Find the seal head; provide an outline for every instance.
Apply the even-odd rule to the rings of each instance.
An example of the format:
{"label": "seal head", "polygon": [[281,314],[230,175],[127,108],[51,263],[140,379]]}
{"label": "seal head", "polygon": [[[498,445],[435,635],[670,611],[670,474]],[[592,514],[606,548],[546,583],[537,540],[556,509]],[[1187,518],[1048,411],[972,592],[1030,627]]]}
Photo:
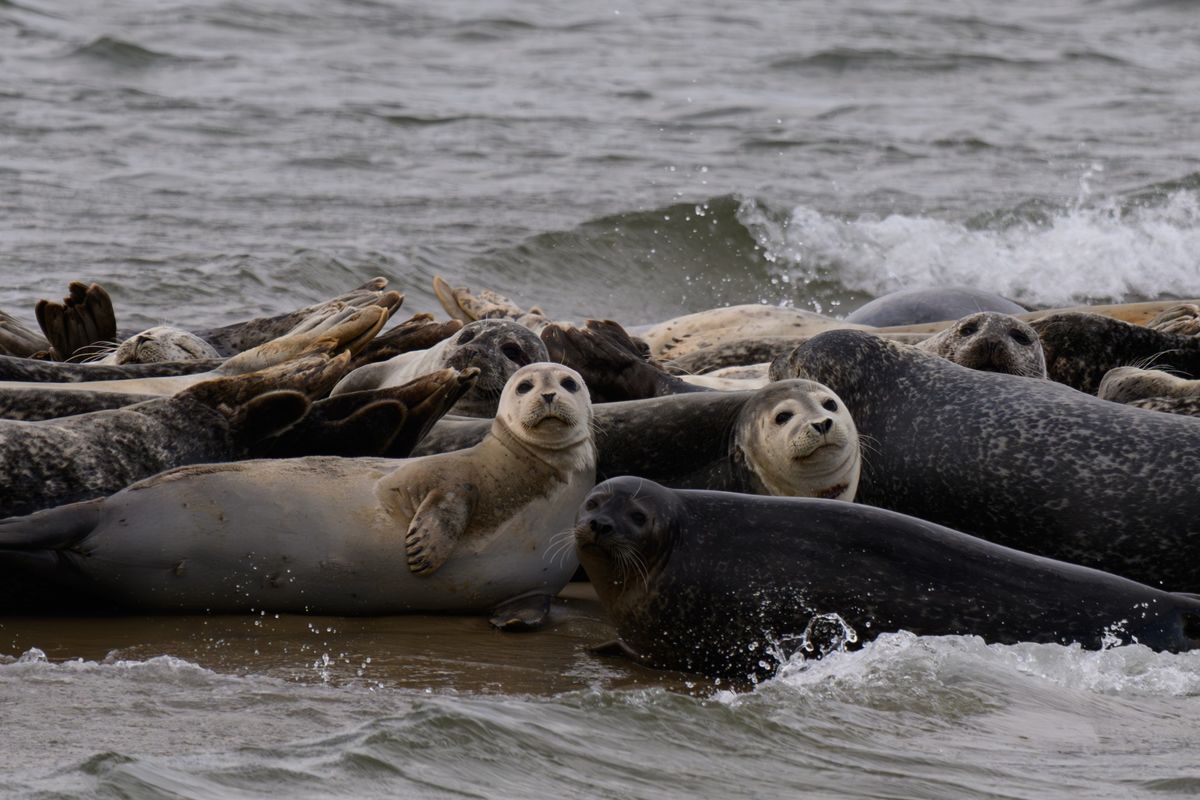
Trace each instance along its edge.
{"label": "seal head", "polygon": [[958,320],[954,325],[916,345],[920,349],[930,352],[966,367],[976,370],[1045,378],[1047,374],[1045,358],[1038,334],[1030,325],[1010,315],[988,311],[968,315]]}

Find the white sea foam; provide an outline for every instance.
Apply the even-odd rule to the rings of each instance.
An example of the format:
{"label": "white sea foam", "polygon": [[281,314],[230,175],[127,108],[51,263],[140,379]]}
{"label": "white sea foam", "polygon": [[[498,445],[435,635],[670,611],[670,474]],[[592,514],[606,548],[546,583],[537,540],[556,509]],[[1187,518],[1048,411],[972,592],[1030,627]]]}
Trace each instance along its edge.
{"label": "white sea foam", "polygon": [[1040,222],[1026,220],[997,227],[972,227],[959,221],[901,215],[847,219],[798,205],[782,220],[751,199],[744,202],[738,216],[754,235],[767,256],[790,280],[835,279],[848,289],[877,296],[903,288],[969,286],[997,293],[1028,305],[1063,306],[1105,299],[1152,298],[1164,295],[1200,297],[1200,192],[1181,188],[1154,205],[1123,205],[1117,200],[1077,204]]}

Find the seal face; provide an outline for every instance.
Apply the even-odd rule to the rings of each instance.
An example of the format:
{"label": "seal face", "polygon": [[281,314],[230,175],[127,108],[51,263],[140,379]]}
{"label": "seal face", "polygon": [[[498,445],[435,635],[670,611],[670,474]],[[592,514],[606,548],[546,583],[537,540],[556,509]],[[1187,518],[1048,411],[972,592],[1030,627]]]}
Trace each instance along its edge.
{"label": "seal face", "polygon": [[[500,398],[501,411],[482,443],[459,452],[411,459],[313,457],[192,466],[165,472],[104,499],[70,505],[0,523],[0,563],[6,576],[58,587],[60,593],[96,608],[234,613],[257,609],[299,613],[376,614],[422,611],[478,612],[527,598],[541,598],[527,614],[505,612],[504,623],[538,624],[550,597],[567,582],[578,566],[571,553],[551,549],[552,542],[565,547],[578,506],[595,483],[595,462],[589,397],[577,373],[558,364],[533,364],[518,371]],[[33,572],[31,553],[37,564],[51,574]]]}
{"label": "seal face", "polygon": [[954,325],[916,345],[916,347],[972,369],[1042,378],[1047,377],[1044,353],[1037,333],[1030,325],[1010,315],[996,312],[979,312],[959,319]]}
{"label": "seal face", "polygon": [[1176,595],[1095,570],[1025,554],[911,517],[862,505],[801,498],[768,498],[717,492],[670,490],[643,479],[628,477],[603,482],[587,497],[576,520],[574,536],[579,558],[618,631],[621,651],[650,666],[742,679],[767,676],[792,654],[815,655],[902,629],[921,635],[977,635],[992,643],[1054,642],[1100,649],[1109,636],[1172,652],[1200,648],[1200,598]]}
{"label": "seal face", "polygon": [[112,354],[96,363],[119,365],[126,364],[141,364],[219,358],[220,354],[210,344],[193,333],[168,326],[156,326],[131,336],[119,344]]}
{"label": "seal face", "polygon": [[861,458],[857,429],[845,405],[831,389],[813,381],[793,380],[767,387],[746,403],[738,417],[732,456],[736,460],[741,459],[762,485],[761,494],[853,500],[861,473]]}
{"label": "seal face", "polygon": [[1153,414],[1098,399],[1054,382],[970,370],[916,349],[855,331],[835,331],[816,336],[787,358],[787,372],[819,381],[837,392],[848,406],[861,436],[874,443],[859,484],[857,499],[959,529],[1008,546],[1101,569],[1169,589],[1190,590],[1200,584],[1200,518],[1200,494],[1195,491],[1195,475],[1200,469],[1200,429],[1193,420],[1166,414]]}
{"label": "seal face", "polygon": [[475,367],[480,373],[473,388],[456,404],[453,413],[466,416],[491,417],[496,414],[500,393],[511,376],[523,366],[548,360],[547,349],[541,339],[529,329],[508,320],[487,319],[469,323],[451,337],[426,350],[403,353],[384,362],[366,365],[354,370],[334,388],[333,394],[398,386],[425,374],[446,368],[462,370]]}

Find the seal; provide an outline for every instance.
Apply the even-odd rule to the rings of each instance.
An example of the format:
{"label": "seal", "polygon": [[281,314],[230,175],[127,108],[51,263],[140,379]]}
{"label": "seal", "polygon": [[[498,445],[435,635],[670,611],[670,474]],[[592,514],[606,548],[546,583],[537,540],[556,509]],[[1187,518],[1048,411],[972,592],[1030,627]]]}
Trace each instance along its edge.
{"label": "seal", "polygon": [[348,615],[433,611],[469,613],[494,610],[494,622],[512,627],[539,625],[549,607],[549,598],[565,585],[578,565],[572,554],[548,559],[550,538],[571,528],[576,510],[594,483],[594,450],[588,392],[576,372],[544,362],[519,369],[505,388],[488,438],[462,453],[404,460],[322,457],[254,461],[181,468],[151,478],[109,497],[0,522],[0,569],[26,596],[5,586],[9,605],[20,601],[36,610],[116,609],[129,611],[239,613],[253,610]]}
{"label": "seal", "polygon": [[147,364],[109,365],[85,363],[79,364],[0,355],[0,381],[27,383],[77,383],[97,381],[112,381],[153,377],[169,377],[210,372],[221,367],[226,359],[195,360]]}
{"label": "seal", "polygon": [[903,326],[960,319],[975,312],[988,311],[1009,315],[1026,313],[1027,309],[1001,296],[967,287],[946,287],[942,288],[911,288],[890,293],[868,302],[845,317],[846,322],[875,327]]}
{"label": "seal", "polygon": [[[327,318],[316,320],[310,327],[303,326],[290,334],[257,347],[226,360],[213,370],[177,376],[95,380],[84,382],[44,382],[37,385],[43,392],[112,392],[166,396],[212,378],[239,375],[263,369],[312,352],[328,352],[345,349],[353,353],[360,351],[386,323],[389,311],[381,306],[370,306],[360,309],[347,308]],[[0,390],[30,388],[28,383],[0,380]],[[133,369],[129,367],[98,367],[94,369]]]}
{"label": "seal", "polygon": [[[597,405],[594,411],[598,454],[597,474],[607,477],[636,474],[676,488],[711,489],[752,493],[781,493],[853,499],[861,468],[860,444],[855,425],[844,403],[829,388],[808,380],[785,380],[754,391],[693,393]],[[414,451],[418,455],[456,451],[477,444],[489,430],[486,421],[448,416],[437,423]]]}
{"label": "seal", "polygon": [[1044,353],[1037,333],[1030,325],[1010,315],[996,312],[984,311],[965,316],[943,331],[915,345],[918,348],[972,369],[1042,378],[1047,377]]}
{"label": "seal", "polygon": [[1097,392],[1099,398],[1113,402],[1127,404],[1133,401],[1151,398],[1200,398],[1200,380],[1181,378],[1159,369],[1142,369],[1134,367],[1119,367],[1108,371],[1100,382]]}
{"label": "seal", "polygon": [[442,341],[427,350],[403,353],[385,361],[360,367],[349,374],[334,388],[332,395],[400,385],[418,376],[446,368],[462,369],[476,368],[481,372],[473,388],[455,406],[455,413],[468,416],[491,417],[495,415],[501,390],[516,371],[527,365],[548,360],[547,350],[539,337],[529,330],[509,320],[482,320],[465,325],[454,337]]}
{"label": "seal", "polygon": [[1040,337],[1045,354],[1048,376],[1053,380],[1090,394],[1095,394],[1105,374],[1117,367],[1134,365],[1168,367],[1191,378],[1200,378],[1200,339],[1153,329],[1091,313],[1071,312],[1051,315],[1030,323]]}
{"label": "seal", "polygon": [[213,380],[193,387],[173,397],[155,399],[128,407],[39,422],[0,420],[0,462],[4,478],[0,483],[0,516],[12,516],[109,494],[151,475],[176,466],[244,458],[255,444],[283,431],[302,418],[310,407],[305,395],[293,389],[302,388],[319,393],[339,378],[349,357],[345,354],[335,359],[315,355],[259,373]]}
{"label": "seal", "polygon": [[107,392],[91,392],[85,391],[69,392],[45,391],[36,384],[32,384],[27,388],[0,389],[0,420],[40,421],[110,409],[120,408],[155,399],[154,395]]}
{"label": "seal", "polygon": [[217,359],[221,357],[218,351],[202,338],[190,332],[167,326],[156,326],[138,333],[122,342],[108,355],[91,362],[115,365]]}
{"label": "seal", "polygon": [[603,482],[588,496],[579,513],[574,533],[577,553],[620,637],[614,648],[652,667],[740,679],[766,677],[793,654],[817,655],[836,646],[856,644],[886,632],[905,630],[920,635],[977,635],[993,643],[1046,642],[1100,648],[1113,641],[1139,643],[1157,650],[1177,652],[1200,648],[1200,597],[1173,594],[1096,570],[1029,555],[895,512],[827,500],[754,497],[720,492],[674,491],[639,478],[628,477]]}
{"label": "seal", "polygon": [[861,437],[874,443],[858,487],[857,499],[961,530],[1011,547],[1116,573],[1152,585],[1188,591],[1200,584],[1200,536],[1200,494],[1195,491],[1195,475],[1200,468],[1200,427],[1192,420],[1165,414],[1153,414],[1098,399],[1050,381],[972,370],[921,351],[860,332],[835,330],[815,337],[773,368],[773,374],[808,377],[831,387],[847,404]]}

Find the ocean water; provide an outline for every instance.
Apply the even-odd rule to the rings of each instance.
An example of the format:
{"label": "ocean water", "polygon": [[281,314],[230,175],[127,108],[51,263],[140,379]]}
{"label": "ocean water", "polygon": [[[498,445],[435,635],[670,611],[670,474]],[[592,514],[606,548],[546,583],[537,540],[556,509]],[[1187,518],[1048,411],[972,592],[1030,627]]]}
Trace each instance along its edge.
{"label": "ocean water", "polygon": [[[102,3],[0,0],[0,308],[32,322],[32,304],[76,279],[101,281],[113,295],[122,328],[167,322],[202,327],[303,306],[383,273],[407,296],[405,310],[437,310],[430,279],[496,290],[562,318],[608,317],[636,325],[726,303],[788,304],[837,315],[894,288],[965,284],[1005,294],[1031,307],[1200,295],[1200,18],[1183,0],[1063,0],[939,3],[913,0],[723,3],[699,0],[625,2],[304,0],[107,0]],[[481,620],[283,620],[0,621],[0,794],[41,797],[548,797],[974,797],[1183,796],[1200,794],[1200,660],[1131,648],[1092,653],[1052,646],[989,647],[973,639],[892,637],[814,665],[789,664],[779,677],[747,692],[649,673],[586,652],[611,632],[596,607],[559,608],[552,631],[514,641],[489,632]]]}

